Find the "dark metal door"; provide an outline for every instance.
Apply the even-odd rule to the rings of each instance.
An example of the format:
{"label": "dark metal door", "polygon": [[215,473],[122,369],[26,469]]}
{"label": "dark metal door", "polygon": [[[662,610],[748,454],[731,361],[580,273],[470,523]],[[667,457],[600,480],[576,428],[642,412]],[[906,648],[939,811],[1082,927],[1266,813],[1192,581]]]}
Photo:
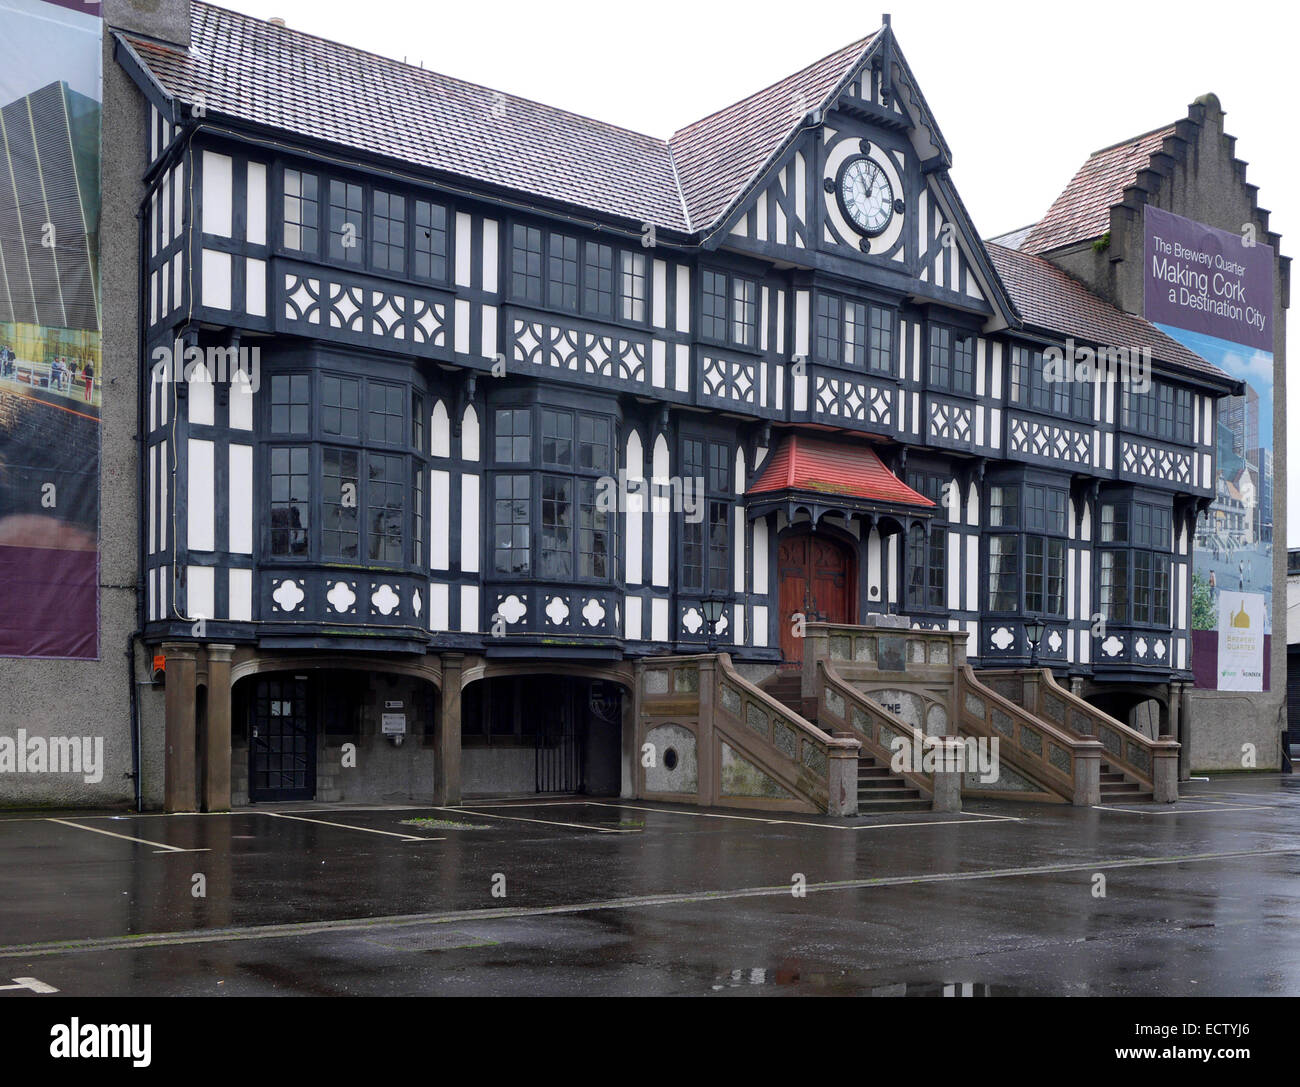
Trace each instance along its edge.
{"label": "dark metal door", "polygon": [[270,677],[258,680],[250,705],[249,740],[249,799],[254,801],[294,800],[313,799],[315,790],[316,752],[315,731],[308,704],[308,684],[306,680],[292,677]]}
{"label": "dark metal door", "polygon": [[584,708],[575,697],[574,684],[560,681],[544,693],[538,711],[539,718],[535,744],[535,787],[537,793],[578,793],[583,791],[585,780],[585,757],[584,730],[579,727],[578,711]]}

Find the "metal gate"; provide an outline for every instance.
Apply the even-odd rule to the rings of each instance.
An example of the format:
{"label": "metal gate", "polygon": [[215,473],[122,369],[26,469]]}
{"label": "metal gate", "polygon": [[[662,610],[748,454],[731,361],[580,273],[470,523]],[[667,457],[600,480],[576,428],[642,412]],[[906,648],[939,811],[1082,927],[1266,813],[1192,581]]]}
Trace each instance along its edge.
{"label": "metal gate", "polygon": [[585,707],[577,697],[574,688],[584,689],[586,685],[563,682],[556,685],[553,696],[546,698],[538,710],[539,718],[535,741],[535,790],[539,793],[578,793],[583,791],[585,783],[585,717],[580,716]]}
{"label": "metal gate", "polygon": [[316,764],[315,732],[308,705],[308,681],[304,678],[283,676],[258,679],[249,706],[249,800],[254,801],[294,800],[313,799],[315,790]]}

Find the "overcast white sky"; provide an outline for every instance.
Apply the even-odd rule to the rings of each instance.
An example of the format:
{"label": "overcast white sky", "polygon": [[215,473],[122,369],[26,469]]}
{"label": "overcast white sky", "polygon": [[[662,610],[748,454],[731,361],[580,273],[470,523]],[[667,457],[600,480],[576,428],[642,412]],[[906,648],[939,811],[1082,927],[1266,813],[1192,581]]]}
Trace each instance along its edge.
{"label": "overcast white sky", "polygon": [[[774,3],[761,0],[656,0],[652,3],[584,2],[357,0],[215,0],[258,17],[282,16],[293,27],[663,138],[689,122],[769,84],[878,27],[882,9],[892,12],[895,34],[953,151],[953,179],[982,236],[990,237],[1037,220],[1091,151],[1184,117],[1189,102],[1211,90],[1219,96],[1242,157],[1289,255],[1300,253],[1300,146],[1296,118],[1300,95],[1300,7],[1289,0],[1236,0],[1232,3],[1081,0],[1069,3],[930,0],[880,0],[877,4]],[[1300,544],[1299,500],[1290,509],[1290,539]],[[1297,441],[1290,476],[1300,484],[1300,445]],[[1287,399],[1300,411],[1299,379]]]}

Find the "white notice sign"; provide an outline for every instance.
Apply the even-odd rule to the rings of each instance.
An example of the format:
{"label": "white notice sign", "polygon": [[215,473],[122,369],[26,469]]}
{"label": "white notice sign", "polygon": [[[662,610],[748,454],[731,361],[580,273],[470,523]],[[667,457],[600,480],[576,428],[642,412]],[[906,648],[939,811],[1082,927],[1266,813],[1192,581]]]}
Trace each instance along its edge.
{"label": "white notice sign", "polygon": [[1219,597],[1218,645],[1218,690],[1258,692],[1263,691],[1263,653],[1267,596],[1260,594],[1221,590]]}
{"label": "white notice sign", "polygon": [[383,735],[404,735],[407,730],[405,713],[383,713],[381,725]]}

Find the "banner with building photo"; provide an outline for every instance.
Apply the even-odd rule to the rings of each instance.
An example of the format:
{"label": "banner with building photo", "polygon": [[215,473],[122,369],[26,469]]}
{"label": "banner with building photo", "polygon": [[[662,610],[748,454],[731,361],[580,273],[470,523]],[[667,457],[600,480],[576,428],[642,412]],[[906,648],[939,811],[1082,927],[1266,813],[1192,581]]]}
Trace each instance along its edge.
{"label": "banner with building photo", "polygon": [[1272,610],[1273,488],[1274,250],[1246,235],[1216,229],[1147,205],[1145,209],[1145,316],[1168,335],[1244,384],[1243,394],[1218,401],[1215,441],[1217,467],[1213,502],[1199,517],[1194,541],[1192,614],[1193,668],[1197,688],[1249,691],[1267,690]]}
{"label": "banner with building photo", "polygon": [[100,418],[103,380],[98,269],[102,79],[102,24],[99,4],[75,0],[0,0],[0,656],[97,659],[98,655],[98,537],[100,494]]}

